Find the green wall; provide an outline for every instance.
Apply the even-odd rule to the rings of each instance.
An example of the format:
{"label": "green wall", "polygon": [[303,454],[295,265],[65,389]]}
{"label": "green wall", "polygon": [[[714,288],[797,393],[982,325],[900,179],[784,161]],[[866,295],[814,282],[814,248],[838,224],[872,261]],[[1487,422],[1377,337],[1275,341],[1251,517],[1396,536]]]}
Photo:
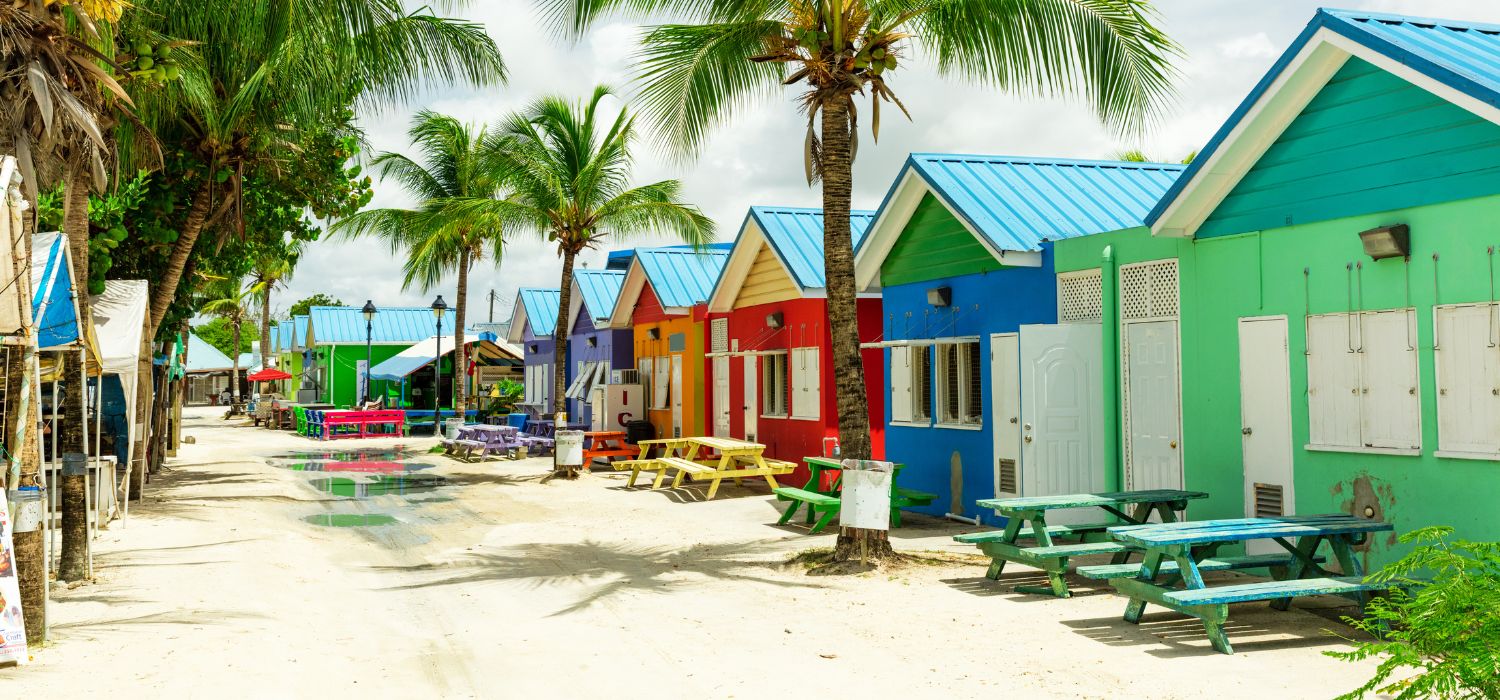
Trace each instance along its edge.
{"label": "green wall", "polygon": [[[1288,324],[1296,513],[1306,514],[1346,511],[1370,498],[1379,515],[1393,523],[1398,533],[1429,525],[1451,525],[1467,538],[1500,540],[1500,519],[1494,516],[1493,496],[1500,493],[1500,462],[1435,457],[1438,441],[1433,344],[1433,305],[1490,301],[1491,246],[1500,242],[1500,195],[1194,241],[1154,238],[1144,228],[1060,242],[1055,247],[1058,272],[1097,268],[1106,245],[1114,252],[1114,265],[1172,257],[1179,259],[1185,487],[1210,492],[1210,499],[1193,505],[1192,518],[1241,517],[1243,510],[1238,366],[1238,318],[1285,314]],[[1305,450],[1309,438],[1305,315],[1403,307],[1416,307],[1423,445],[1419,456]],[[1363,254],[1358,232],[1398,222],[1411,226],[1412,258],[1374,261]],[[1374,541],[1370,555],[1372,565],[1394,558],[1394,535]],[[1115,289],[1105,286],[1105,304],[1116,304]],[[1118,391],[1106,399],[1118,409]]]}
{"label": "green wall", "polygon": [[[362,345],[334,345],[317,347],[314,351],[319,353],[319,363],[331,368],[328,382],[323,386],[322,401],[340,406],[352,406],[356,399],[358,382],[357,363],[366,358],[366,348]],[[375,345],[371,347],[372,366],[377,365],[406,349],[409,345]],[[372,385],[372,393],[378,396],[381,391],[381,382],[375,381]]]}
{"label": "green wall", "polygon": [[887,257],[882,269],[881,281],[884,286],[891,286],[998,270],[1002,267],[951,212],[931,194],[926,194],[918,205],[912,217]]}

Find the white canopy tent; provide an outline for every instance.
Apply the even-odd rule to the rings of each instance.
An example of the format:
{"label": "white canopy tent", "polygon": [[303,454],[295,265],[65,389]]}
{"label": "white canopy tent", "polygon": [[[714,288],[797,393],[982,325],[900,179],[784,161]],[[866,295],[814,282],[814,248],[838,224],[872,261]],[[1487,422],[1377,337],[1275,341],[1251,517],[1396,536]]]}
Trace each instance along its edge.
{"label": "white canopy tent", "polygon": [[[380,363],[370,370],[371,380],[400,381],[419,369],[431,363],[436,359],[440,340],[442,353],[445,357],[454,350],[454,339],[452,335],[433,336],[421,341]],[[478,345],[478,349],[485,355],[491,357],[502,357],[519,360],[521,356],[521,349],[511,344],[496,341],[493,335],[488,333],[477,336],[465,335],[465,345],[472,347]]]}
{"label": "white canopy tent", "polygon": [[129,444],[133,447],[138,419],[136,414],[137,376],[149,297],[148,283],[143,280],[107,280],[104,293],[92,298],[92,314],[103,374],[118,376],[125,398]]}

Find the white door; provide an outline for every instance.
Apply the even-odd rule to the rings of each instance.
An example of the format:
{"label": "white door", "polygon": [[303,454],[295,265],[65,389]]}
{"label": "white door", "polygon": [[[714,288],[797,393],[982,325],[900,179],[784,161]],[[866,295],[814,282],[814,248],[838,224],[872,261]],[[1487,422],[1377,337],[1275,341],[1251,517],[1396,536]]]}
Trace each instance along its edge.
{"label": "white door", "polygon": [[[1287,321],[1284,317],[1239,319],[1239,349],[1245,513],[1247,517],[1274,517],[1293,514],[1293,457],[1287,335]],[[1269,540],[1247,543],[1247,552],[1254,554],[1280,552],[1280,546]]]}
{"label": "white door", "polygon": [[758,358],[754,355],[746,355],[743,359],[743,400],[744,440],[755,442],[757,438],[758,424]]}
{"label": "white door", "polygon": [[[1020,363],[1022,495],[1027,497],[1097,492],[1104,489],[1102,406],[1100,387],[1102,383],[1102,328],[1099,324],[1022,325],[1019,337]],[[1096,513],[1080,510],[1059,512],[1058,524],[1079,523],[1098,518]]]}
{"label": "white door", "polygon": [[991,335],[992,417],[995,464],[995,494],[997,498],[1016,497],[1021,496],[1021,412],[1019,338],[1015,333]]}
{"label": "white door", "polygon": [[1183,484],[1181,452],[1181,419],[1178,356],[1177,324],[1175,320],[1126,323],[1124,327],[1124,359],[1125,381],[1124,422],[1126,455],[1125,466],[1125,486],[1126,490],[1181,489]]}
{"label": "white door", "polygon": [[673,437],[683,437],[683,398],[682,394],[683,380],[683,356],[675,353],[671,358],[671,383],[670,394],[671,398]]}
{"label": "white door", "polygon": [[714,436],[730,437],[730,394],[729,357],[722,356],[713,358],[713,369],[714,413],[715,417],[714,428]]}

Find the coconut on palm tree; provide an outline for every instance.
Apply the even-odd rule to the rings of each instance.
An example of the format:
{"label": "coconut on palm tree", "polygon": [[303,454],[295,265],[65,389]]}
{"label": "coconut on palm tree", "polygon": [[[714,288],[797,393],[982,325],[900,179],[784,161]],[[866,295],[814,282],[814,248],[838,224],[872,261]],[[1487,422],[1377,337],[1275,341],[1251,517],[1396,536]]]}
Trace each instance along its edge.
{"label": "coconut on palm tree", "polygon": [[[366,210],[340,220],[332,228],[333,232],[353,237],[372,235],[388,242],[393,252],[405,252],[403,290],[415,285],[427,291],[452,271],[457,275],[455,311],[455,368],[467,367],[464,331],[468,298],[468,278],[474,265],[487,258],[498,264],[503,251],[503,228],[500,221],[490,214],[460,215],[448,209],[449,202],[470,198],[493,198],[499,185],[496,175],[485,167],[486,129],[469,126],[452,117],[425,110],[415,116],[407,134],[420,155],[412,157],[397,153],[382,153],[371,162],[381,177],[398,182],[420,202],[416,209],[389,208]],[[455,407],[465,405],[465,382],[458,380],[455,389]]]}
{"label": "coconut on palm tree", "polygon": [[[648,234],[667,235],[697,246],[713,238],[714,224],[695,207],[681,202],[681,184],[674,179],[634,186],[630,181],[634,162],[632,148],[637,137],[634,119],[624,107],[612,118],[601,112],[601,105],[612,91],[600,85],[585,102],[556,97],[546,97],[508,118],[487,144],[489,168],[503,187],[503,197],[492,199],[453,199],[446,206],[461,216],[490,216],[510,230],[529,230],[553,243],[562,262],[559,311],[555,327],[555,348],[566,348],[570,332],[567,316],[571,301],[573,269],[578,256],[610,239]],[[565,412],[566,362],[554,363],[553,412]]]}
{"label": "coconut on palm tree", "polygon": [[[666,142],[685,155],[699,150],[714,127],[761,98],[778,96],[783,85],[802,90],[796,101],[809,120],[802,146],[807,180],[822,183],[827,291],[841,450],[845,457],[865,459],[870,455],[867,403],[858,339],[852,242],[849,221],[858,130],[858,98],[868,99],[867,124],[877,140],[883,104],[907,111],[897,97],[897,74],[918,50],[942,72],[1005,90],[1052,94],[1083,94],[1103,121],[1124,131],[1138,129],[1169,92],[1177,46],[1156,26],[1151,0],[794,0],[703,2],[672,0],[538,0],[557,28],[575,37],[614,14],[636,14],[649,21],[667,17],[671,23],[646,28],[636,69],[646,115],[658,126]],[[839,555],[846,555],[853,540],[841,534]]]}

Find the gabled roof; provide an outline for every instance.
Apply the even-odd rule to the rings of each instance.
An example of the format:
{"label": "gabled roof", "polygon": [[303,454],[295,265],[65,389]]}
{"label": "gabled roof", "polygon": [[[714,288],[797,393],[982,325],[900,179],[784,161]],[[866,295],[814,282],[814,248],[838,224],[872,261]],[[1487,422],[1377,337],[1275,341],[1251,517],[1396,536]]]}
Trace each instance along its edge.
{"label": "gabled roof", "polygon": [[[433,335],[438,326],[429,307],[384,307],[379,309],[370,326],[370,341],[374,344],[413,344]],[[364,344],[366,340],[366,323],[360,307],[340,307],[318,306],[310,308],[307,337],[314,345],[347,344]],[[452,333],[455,321],[455,311],[451,308],[445,312],[440,329],[445,333]]]}
{"label": "gabled roof", "polygon": [[189,333],[187,337],[187,362],[185,370],[189,372],[229,371],[233,365],[233,360],[195,334]]}
{"label": "gabled roof", "polygon": [[982,155],[912,154],[885,198],[870,229],[856,250],[856,280],[861,289],[877,286],[881,266],[922,199],[929,194],[938,199],[998,261],[1015,266],[1038,266],[1042,243],[1141,226],[1146,214],[1182,172],[1183,165]]}
{"label": "gabled roof", "polygon": [[1146,217],[1155,234],[1190,237],[1274,141],[1351,57],[1360,58],[1490,121],[1500,123],[1500,25],[1339,10],[1321,9],[1208,143],[1190,167]]}
{"label": "gabled roof", "polygon": [[[709,310],[717,312],[730,310],[754,263],[763,243],[769,246],[792,280],[805,294],[825,288],[823,215],[822,209],[756,206],[751,207],[736,239],[729,258],[709,300]],[[874,219],[874,211],[852,211],[850,217],[852,243],[858,247]]]}
{"label": "gabled roof", "polygon": [[520,343],[524,338],[528,323],[533,336],[542,337],[554,335],[560,300],[560,293],[559,289],[523,288],[518,291],[517,301],[513,304],[513,308],[509,339],[513,343]]}
{"label": "gabled roof", "polygon": [[690,246],[678,246],[636,250],[636,255],[628,271],[608,325],[617,328],[629,327],[632,312],[645,285],[649,284],[666,314],[681,315],[690,312],[691,307],[708,299],[729,255],[733,243],[714,243],[696,250]]}
{"label": "gabled roof", "polygon": [[278,352],[286,352],[291,350],[295,325],[294,321],[290,320],[284,320],[277,323],[277,332],[275,345]]}
{"label": "gabled roof", "polygon": [[299,351],[306,349],[308,336],[308,327],[310,320],[309,315],[298,315],[293,317],[292,321],[293,325],[293,332],[290,350]]}
{"label": "gabled roof", "polygon": [[585,310],[589,313],[592,323],[597,327],[607,323],[616,303],[626,275],[626,269],[607,269],[603,270],[576,270],[574,274],[574,293],[570,301],[569,323],[576,323],[579,312]]}

